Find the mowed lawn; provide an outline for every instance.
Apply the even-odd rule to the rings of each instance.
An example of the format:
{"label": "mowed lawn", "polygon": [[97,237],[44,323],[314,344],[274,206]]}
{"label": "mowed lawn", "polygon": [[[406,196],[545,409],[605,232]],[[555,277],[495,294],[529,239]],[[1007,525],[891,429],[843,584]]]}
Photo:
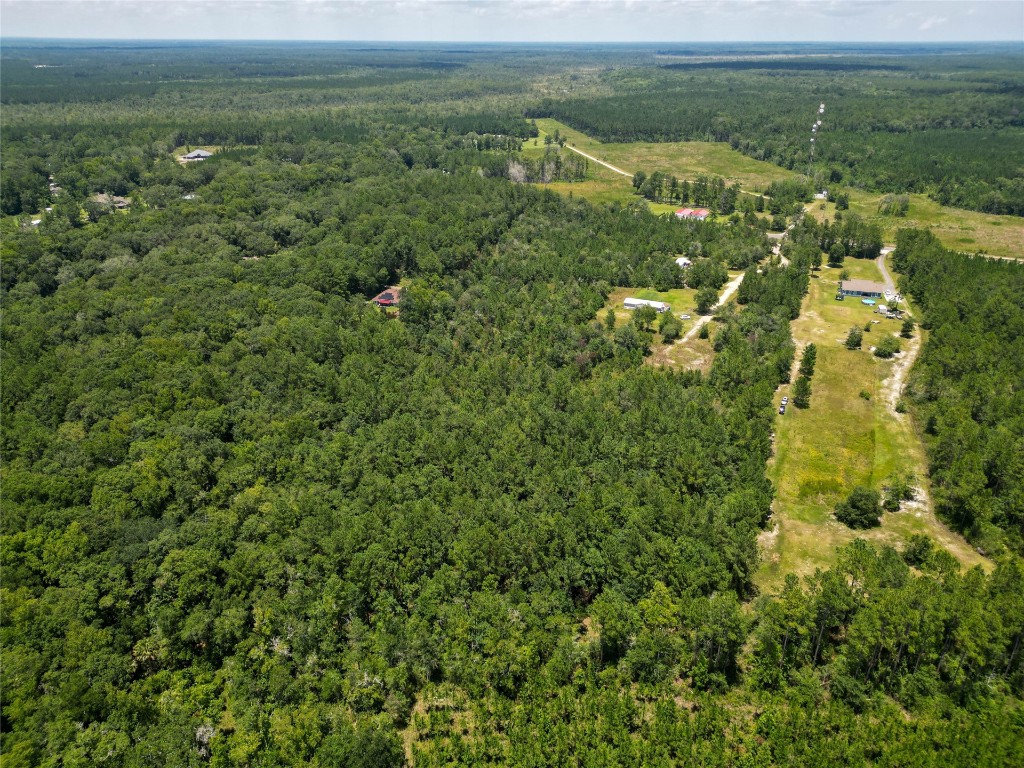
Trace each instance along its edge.
{"label": "mowed lawn", "polygon": [[[858,300],[849,298],[841,302],[835,300],[840,270],[824,268],[813,281],[800,317],[793,324],[793,335],[800,348],[813,341],[818,349],[809,410],[789,406],[785,415],[777,416],[775,454],[768,471],[777,491],[773,521],[777,529],[762,536],[762,566],[757,579],[762,590],[774,591],[787,573],[808,574],[832,564],[835,548],[859,537],[900,546],[912,533],[926,533],[954,554],[966,567],[985,562],[962,538],[946,529],[924,503],[913,503],[897,513],[883,515],[881,528],[854,532],[831,517],[834,506],[858,484],[881,490],[887,479],[899,472],[914,471],[920,485],[927,486],[925,454],[910,416],[892,413],[883,394],[884,383],[896,362],[876,359],[868,349],[887,334],[898,334],[901,322],[884,319]],[[874,261],[847,259],[845,267],[853,277],[882,281]],[[865,336],[862,350],[846,350],[845,335],[855,325],[862,327],[873,320],[879,320]],[[791,385],[782,388],[778,397],[791,394]]]}
{"label": "mowed lawn", "polygon": [[[683,334],[690,329],[699,316],[696,310],[695,289],[673,289],[662,293],[653,289],[617,288],[610,293],[608,300],[596,318],[603,323],[608,309],[612,309],[616,317],[616,329],[631,321],[633,312],[623,306],[624,299],[629,297],[666,302],[672,307],[671,312],[677,317],[683,314],[691,315],[691,319],[683,320]],[[695,338],[686,344],[674,343],[666,344],[657,332],[657,320],[654,326],[654,339],[651,345],[651,354],[644,359],[647,364],[677,368],[698,368],[706,372],[710,367],[714,354],[710,340]]]}

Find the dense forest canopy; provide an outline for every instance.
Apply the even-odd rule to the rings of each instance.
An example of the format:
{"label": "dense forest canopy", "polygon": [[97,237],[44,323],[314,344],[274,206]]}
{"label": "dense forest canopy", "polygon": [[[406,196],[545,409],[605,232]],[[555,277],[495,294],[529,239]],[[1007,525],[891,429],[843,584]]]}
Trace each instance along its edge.
{"label": "dense forest canopy", "polygon": [[[636,205],[599,207],[510,179],[538,82],[574,83],[577,49],[152,46],[24,45],[4,46],[2,277],[2,645],[5,693],[0,739],[5,766],[178,765],[256,766],[809,764],[1012,765],[1024,741],[1024,571],[1009,555],[990,573],[968,571],[926,538],[903,550],[854,543],[828,571],[789,581],[780,595],[758,595],[752,578],[774,491],[764,472],[772,451],[773,393],[794,366],[790,330],[820,250],[874,257],[881,235],[851,216],[835,224],[799,223],[781,264],[755,218],[683,223]],[[695,259],[699,278],[717,286],[728,268],[746,270],[736,303],[720,308],[713,323],[715,358],[706,374],[644,365],[654,335],[640,322],[610,328],[597,317],[614,287],[682,286],[678,255]],[[1012,533],[1016,489],[1006,483],[978,520]],[[999,469],[984,482],[999,482],[1020,432],[1006,419],[1004,449],[976,460]],[[908,279],[936,329],[946,312],[911,264]],[[647,55],[629,48],[585,53],[615,74]],[[995,306],[979,310],[978,333],[1009,334]],[[386,312],[367,300],[396,283],[403,289],[399,311]],[[173,154],[203,144],[215,150],[210,160],[181,164]],[[1014,370],[993,374],[992,389],[1012,401]],[[978,400],[964,405],[965,419],[1001,419]],[[98,193],[126,196],[125,211],[95,200]]]}
{"label": "dense forest canopy", "polygon": [[918,405],[928,440],[938,510],[985,548],[997,549],[1005,543],[1020,553],[1024,550],[1024,391],[1024,269],[1017,263],[965,257],[945,250],[928,231],[906,230],[900,233],[893,263],[905,274],[904,287],[924,308],[924,324],[931,332],[909,390]]}

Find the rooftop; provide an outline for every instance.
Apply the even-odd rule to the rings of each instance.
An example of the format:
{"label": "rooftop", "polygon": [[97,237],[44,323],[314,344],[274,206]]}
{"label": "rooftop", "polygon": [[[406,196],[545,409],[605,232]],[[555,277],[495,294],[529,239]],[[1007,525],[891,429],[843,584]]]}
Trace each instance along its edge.
{"label": "rooftop", "polygon": [[885,292],[888,288],[885,284],[862,279],[850,279],[841,281],[840,290],[867,293],[876,292],[880,294]]}

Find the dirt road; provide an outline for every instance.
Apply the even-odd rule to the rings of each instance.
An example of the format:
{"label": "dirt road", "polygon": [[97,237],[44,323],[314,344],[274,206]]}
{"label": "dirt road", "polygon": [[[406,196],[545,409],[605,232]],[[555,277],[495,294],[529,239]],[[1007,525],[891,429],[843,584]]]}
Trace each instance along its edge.
{"label": "dirt road", "polygon": [[[719,297],[716,307],[723,305],[735,293],[743,279],[744,275],[741,274],[728,283],[727,283]],[[675,342],[677,344],[685,343],[693,339],[704,325],[711,321],[712,314],[700,316],[695,324],[685,335]]]}
{"label": "dirt road", "polygon": [[881,251],[879,256],[875,261],[886,285],[890,292],[895,293],[896,289],[894,282],[886,267],[886,257],[894,250],[894,246],[885,246]]}
{"label": "dirt road", "polygon": [[619,168],[580,150],[570,145],[566,145],[566,148],[615,172],[630,178],[632,180],[633,174]]}

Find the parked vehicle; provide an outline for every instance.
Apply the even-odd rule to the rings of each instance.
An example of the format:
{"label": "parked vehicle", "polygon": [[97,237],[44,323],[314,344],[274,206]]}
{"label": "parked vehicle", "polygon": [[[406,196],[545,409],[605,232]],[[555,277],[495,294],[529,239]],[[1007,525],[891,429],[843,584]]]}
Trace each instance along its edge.
{"label": "parked vehicle", "polygon": [[786,406],[784,405],[780,405],[778,412],[780,415],[784,414],[786,410]]}

